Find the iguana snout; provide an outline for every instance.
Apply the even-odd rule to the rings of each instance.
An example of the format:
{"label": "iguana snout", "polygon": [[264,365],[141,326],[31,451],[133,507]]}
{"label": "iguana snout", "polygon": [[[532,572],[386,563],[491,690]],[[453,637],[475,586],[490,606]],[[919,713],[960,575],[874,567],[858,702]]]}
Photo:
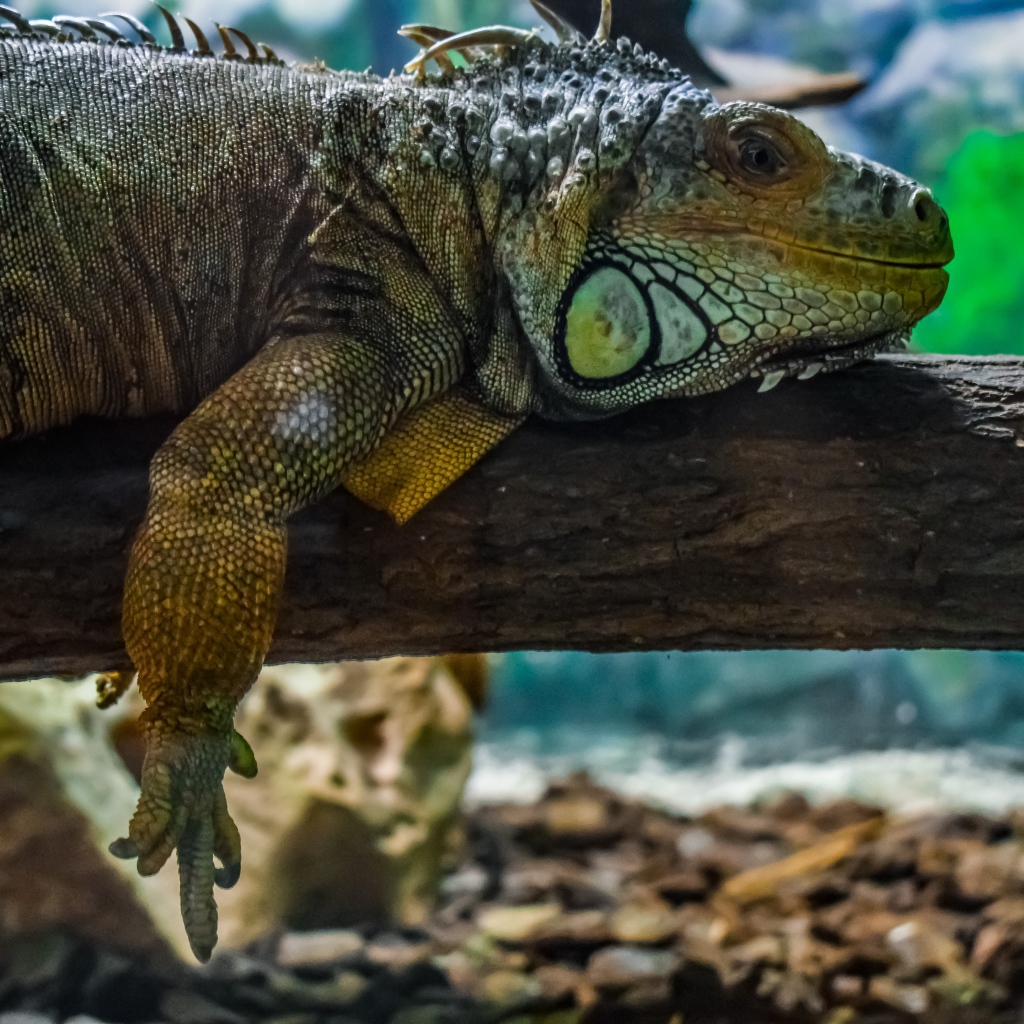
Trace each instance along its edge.
{"label": "iguana snout", "polygon": [[[736,379],[736,373],[763,375],[769,387],[784,376],[843,366],[884,348],[901,347],[911,327],[940,303],[949,280],[943,266],[954,257],[948,218],[927,189],[887,167],[825,146],[809,127],[787,112],[757,104],[735,103],[704,109],[695,136],[692,164],[676,170],[657,140],[657,124],[652,149],[660,159],[646,162],[646,186],[652,193],[614,226],[625,251],[659,248],[675,272],[674,287],[698,306],[709,339],[714,335],[726,356],[682,391],[704,390]],[[660,317],[663,338],[674,333],[669,318]]]}

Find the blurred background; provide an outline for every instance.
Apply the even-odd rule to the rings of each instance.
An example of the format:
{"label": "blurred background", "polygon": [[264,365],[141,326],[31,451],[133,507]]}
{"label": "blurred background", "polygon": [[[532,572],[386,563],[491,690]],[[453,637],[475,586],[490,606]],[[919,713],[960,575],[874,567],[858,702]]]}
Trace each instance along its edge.
{"label": "blurred background", "polygon": [[[877,651],[873,652],[655,653],[608,656],[521,653],[492,659],[490,697],[479,724],[477,761],[469,792],[477,797],[531,796],[547,774],[583,765],[621,785],[644,787],[679,805],[748,798],[781,783],[817,793],[851,792],[874,800],[1000,806],[1024,800],[1024,654]],[[916,330],[913,343],[923,351],[973,354],[1024,353],[1024,5],[1016,0],[700,0],[620,0],[615,31],[651,37],[706,84],[752,89],[801,80],[810,72],[860,74],[867,86],[846,103],[798,111],[828,142],[889,164],[932,187],[950,214],[957,252],[943,306]],[[394,31],[404,22],[426,22],[456,29],[501,23],[533,28],[538,18],[523,0],[186,0],[167,4],[205,25],[213,16],[271,44],[288,59],[321,59],[334,68],[398,70],[416,51]],[[96,13],[95,0],[26,4],[26,14]],[[551,0],[589,30],[597,21],[599,0]],[[162,37],[166,31],[149,2],[126,1]]]}

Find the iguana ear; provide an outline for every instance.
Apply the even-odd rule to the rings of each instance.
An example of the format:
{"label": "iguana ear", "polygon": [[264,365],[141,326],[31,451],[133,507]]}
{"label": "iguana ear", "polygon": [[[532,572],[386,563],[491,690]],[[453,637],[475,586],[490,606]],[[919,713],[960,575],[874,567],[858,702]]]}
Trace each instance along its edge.
{"label": "iguana ear", "polygon": [[347,489],[372,507],[388,512],[399,524],[404,523],[438,494],[449,486],[522,422],[525,417],[504,415],[493,412],[459,392],[453,392],[420,407],[399,422],[365,460],[349,468],[342,482]]}

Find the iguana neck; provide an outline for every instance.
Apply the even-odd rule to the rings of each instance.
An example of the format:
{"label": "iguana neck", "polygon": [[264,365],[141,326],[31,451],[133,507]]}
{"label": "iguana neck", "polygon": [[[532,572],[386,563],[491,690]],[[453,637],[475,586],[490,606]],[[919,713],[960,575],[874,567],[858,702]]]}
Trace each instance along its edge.
{"label": "iguana neck", "polygon": [[[323,146],[323,172],[336,205],[331,220],[317,235],[318,259],[329,251],[332,266],[349,274],[368,274],[388,288],[388,260],[375,258],[376,244],[354,243],[357,235],[400,238],[413,252],[458,323],[467,362],[464,386],[496,412],[515,414],[528,412],[534,400],[534,365],[532,353],[515,319],[507,284],[496,259],[496,245],[508,222],[524,209],[520,186],[492,169],[482,139],[501,118],[501,83],[484,84],[473,94],[473,80],[461,75],[454,80],[419,83],[410,78],[351,80],[328,101],[325,115],[328,134]],[[388,301],[402,304],[400,281]]]}
{"label": "iguana neck", "polygon": [[540,47],[517,51],[500,60],[480,60],[469,69],[417,82],[408,78],[385,81],[380,87],[384,100],[378,115],[386,129],[365,151],[379,154],[379,171],[437,279],[455,298],[464,297],[474,383],[488,406],[506,412],[541,411],[548,415],[578,415],[558,409],[557,397],[545,392],[534,349],[527,341],[532,290],[562,291],[576,263],[572,245],[583,242],[594,225],[615,215],[619,180],[630,180],[630,160],[671,94],[683,92],[695,119],[710,96],[695,89],[675,71],[648,61],[644,76],[627,78],[621,67],[596,53]]}

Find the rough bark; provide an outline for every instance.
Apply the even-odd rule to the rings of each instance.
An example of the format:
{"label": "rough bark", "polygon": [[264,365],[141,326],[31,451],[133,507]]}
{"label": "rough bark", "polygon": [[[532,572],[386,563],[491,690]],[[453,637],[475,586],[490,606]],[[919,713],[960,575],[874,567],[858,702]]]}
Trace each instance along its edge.
{"label": "rough bark", "polygon": [[[657,403],[616,419],[590,424],[528,424],[402,529],[341,491],[294,518],[287,592],[271,659],[293,661],[513,648],[610,650],[723,648],[914,647],[1014,648],[1024,646],[1024,362],[1010,358],[887,357],[853,370],[804,382],[784,381],[770,394],[756,394],[753,382],[703,399]],[[118,623],[121,582],[132,534],[145,506],[147,460],[171,427],[170,422],[89,422],[0,448],[0,678],[83,672],[125,664]]]}

